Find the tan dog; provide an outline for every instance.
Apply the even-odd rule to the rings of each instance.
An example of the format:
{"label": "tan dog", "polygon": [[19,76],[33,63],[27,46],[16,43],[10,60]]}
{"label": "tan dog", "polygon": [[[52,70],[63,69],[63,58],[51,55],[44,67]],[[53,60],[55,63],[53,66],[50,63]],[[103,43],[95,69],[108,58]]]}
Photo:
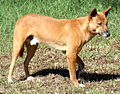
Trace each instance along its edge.
{"label": "tan dog", "polygon": [[84,64],[78,55],[77,55],[80,51],[85,43],[86,43],[90,40],[96,35],[99,34],[104,37],[108,37],[110,34],[108,31],[106,24],[108,23],[106,17],[108,13],[111,8],[109,8],[104,11],[100,13],[97,13],[96,9],[93,9],[88,16],[83,17],[75,19],[70,20],[66,19],[57,19],[41,15],[35,14],[29,14],[25,16],[24,16],[18,20],[15,26],[13,40],[13,46],[12,61],[10,67],[8,78],[8,81],[11,82],[12,80],[12,75],[15,62],[18,56],[22,56],[24,49],[24,44],[26,44],[27,50],[27,56],[24,62],[24,68],[26,76],[27,77],[29,76],[28,65],[31,59],[34,55],[38,45],[38,43],[43,42],[49,44],[54,47],[63,51],[66,51],[66,53],[68,65],[70,76],[71,81],[73,82],[75,86],[78,86],[79,84],[77,79],[76,78],[76,62],[79,66],[80,71],[81,70],[84,68]]}

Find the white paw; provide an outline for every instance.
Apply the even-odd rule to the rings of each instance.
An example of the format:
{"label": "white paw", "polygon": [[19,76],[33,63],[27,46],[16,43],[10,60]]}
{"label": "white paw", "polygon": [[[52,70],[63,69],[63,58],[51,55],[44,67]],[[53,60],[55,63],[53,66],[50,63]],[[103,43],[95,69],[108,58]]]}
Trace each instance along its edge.
{"label": "white paw", "polygon": [[34,79],[34,77],[30,76],[26,79],[29,81]]}
{"label": "white paw", "polygon": [[13,80],[12,79],[8,79],[8,83],[13,83]]}
{"label": "white paw", "polygon": [[80,87],[85,87],[85,85],[83,84],[79,84]]}

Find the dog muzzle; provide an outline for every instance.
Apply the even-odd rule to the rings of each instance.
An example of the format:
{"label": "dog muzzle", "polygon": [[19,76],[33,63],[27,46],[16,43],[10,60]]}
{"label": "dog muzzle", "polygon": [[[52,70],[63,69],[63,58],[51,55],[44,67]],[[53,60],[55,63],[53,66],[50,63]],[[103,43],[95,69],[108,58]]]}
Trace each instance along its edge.
{"label": "dog muzzle", "polygon": [[109,37],[110,35],[110,33],[108,32],[102,32],[98,34],[104,37]]}

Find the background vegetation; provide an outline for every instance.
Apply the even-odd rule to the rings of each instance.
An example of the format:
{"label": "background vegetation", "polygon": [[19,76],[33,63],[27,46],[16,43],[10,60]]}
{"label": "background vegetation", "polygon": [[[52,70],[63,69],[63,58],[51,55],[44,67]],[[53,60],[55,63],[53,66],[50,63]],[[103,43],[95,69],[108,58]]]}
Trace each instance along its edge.
{"label": "background vegetation", "polygon": [[[120,21],[120,0],[0,0],[0,94],[120,94],[120,82],[118,78],[120,77]],[[113,8],[108,16],[109,23],[108,26],[111,36],[105,39],[104,37],[97,36],[91,41],[86,45],[84,47],[82,51],[79,55],[81,56],[86,66],[85,71],[81,76],[86,86],[85,88],[75,88],[71,83],[68,74],[67,65],[65,57],[61,52],[54,49],[50,48],[43,44],[40,44],[35,56],[32,60],[30,64],[30,70],[31,74],[35,77],[33,81],[18,81],[19,79],[24,77],[24,72],[22,63],[25,57],[25,54],[23,59],[19,58],[16,65],[13,77],[15,78],[15,83],[11,84],[7,83],[7,78],[8,70],[10,63],[11,59],[12,43],[12,37],[14,25],[18,18],[19,18],[26,14],[31,13],[35,13],[53,17],[60,19],[72,19],[88,15],[93,8],[97,8],[98,11],[102,11],[109,7]]]}

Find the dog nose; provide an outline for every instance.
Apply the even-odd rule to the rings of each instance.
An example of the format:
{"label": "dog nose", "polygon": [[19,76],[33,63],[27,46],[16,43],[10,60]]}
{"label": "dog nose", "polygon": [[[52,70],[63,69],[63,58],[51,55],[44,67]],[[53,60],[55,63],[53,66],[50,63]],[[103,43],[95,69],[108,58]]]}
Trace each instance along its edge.
{"label": "dog nose", "polygon": [[107,37],[111,36],[110,35],[109,31],[108,33],[107,31]]}
{"label": "dog nose", "polygon": [[110,35],[110,33],[108,32],[106,32],[106,37],[109,37]]}
{"label": "dog nose", "polygon": [[110,35],[110,33],[108,32],[103,32],[99,34],[104,37],[109,37]]}

